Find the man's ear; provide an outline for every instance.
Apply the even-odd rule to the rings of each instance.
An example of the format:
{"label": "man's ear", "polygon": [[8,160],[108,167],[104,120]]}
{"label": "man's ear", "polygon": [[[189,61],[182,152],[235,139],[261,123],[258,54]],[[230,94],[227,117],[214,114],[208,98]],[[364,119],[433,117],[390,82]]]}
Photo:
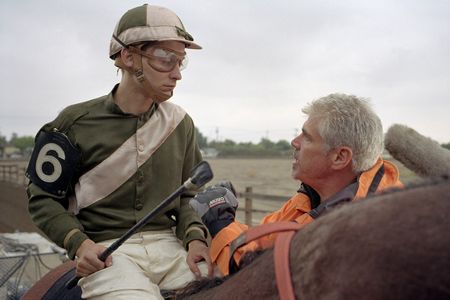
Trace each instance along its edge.
{"label": "man's ear", "polygon": [[116,66],[123,69],[132,69],[133,65],[133,56],[131,52],[128,49],[124,48],[120,51],[120,52],[116,58],[115,63]]}
{"label": "man's ear", "polygon": [[334,152],[332,158],[333,159],[332,164],[332,168],[336,170],[340,170],[346,168],[346,167],[351,165],[352,160],[353,156],[353,153],[351,148],[345,146],[341,146],[333,150]]}

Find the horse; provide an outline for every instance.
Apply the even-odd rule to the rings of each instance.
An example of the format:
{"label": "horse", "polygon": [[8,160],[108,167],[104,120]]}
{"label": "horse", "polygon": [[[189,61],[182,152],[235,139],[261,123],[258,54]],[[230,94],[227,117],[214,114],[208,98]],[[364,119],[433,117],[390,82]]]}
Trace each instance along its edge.
{"label": "horse", "polygon": [[[403,190],[390,191],[386,193],[343,205],[325,215],[296,233],[291,244],[289,257],[292,281],[296,299],[450,299],[450,181],[448,175],[441,178],[421,181]],[[273,250],[267,250],[254,261],[218,286],[195,293],[194,283],[174,299],[278,299],[273,258]],[[202,286],[209,285],[201,282]]]}
{"label": "horse", "polygon": [[[341,205],[300,230],[295,235],[290,245],[289,259],[292,285],[293,285],[296,299],[450,299],[450,181],[448,175],[437,178],[423,180],[404,189],[392,191],[357,201]],[[214,278],[211,283],[195,282],[184,289],[166,296],[172,299],[278,299],[273,258],[273,248],[265,251],[240,271],[224,279]],[[74,274],[73,263],[69,262],[59,268],[58,276],[52,271],[34,285],[24,296],[23,300],[46,299],[80,299],[79,286],[68,292],[64,290],[64,282]],[[214,286],[208,289],[197,289],[196,286]]]}

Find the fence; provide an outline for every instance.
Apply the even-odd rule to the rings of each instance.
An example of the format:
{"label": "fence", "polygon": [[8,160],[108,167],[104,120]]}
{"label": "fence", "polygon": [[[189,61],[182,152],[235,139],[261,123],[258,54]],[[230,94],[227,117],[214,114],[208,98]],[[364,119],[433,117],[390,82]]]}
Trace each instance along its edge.
{"label": "fence", "polygon": [[[283,196],[262,194],[254,193],[252,187],[246,187],[245,192],[237,192],[237,197],[245,201],[241,201],[241,207],[238,208],[238,213],[243,213],[242,218],[239,214],[238,219],[242,219],[242,222],[250,226],[258,222],[262,215],[272,211],[281,205],[281,203],[286,201],[289,197]],[[6,161],[0,162],[0,181],[9,182],[25,186],[29,182],[25,175],[26,167],[26,163],[22,162]],[[272,202],[272,205],[262,205],[260,200]]]}
{"label": "fence", "polygon": [[[253,193],[253,187],[246,187],[245,192],[238,192],[237,195],[238,198],[244,198],[244,207],[239,207],[238,212],[240,211],[244,213],[244,217],[243,220],[245,224],[253,227],[254,223],[258,223],[260,218],[255,218],[254,213],[265,214],[272,211],[280,206],[287,201],[289,197],[276,195],[272,195]],[[265,208],[259,202],[254,200],[266,200],[275,204]],[[259,208],[255,208],[256,205]]]}
{"label": "fence", "polygon": [[1,163],[0,166],[0,181],[8,182],[17,184],[21,185],[25,185],[29,182],[25,175],[26,170],[26,166],[24,164],[20,163],[15,163],[9,162],[11,163]]}

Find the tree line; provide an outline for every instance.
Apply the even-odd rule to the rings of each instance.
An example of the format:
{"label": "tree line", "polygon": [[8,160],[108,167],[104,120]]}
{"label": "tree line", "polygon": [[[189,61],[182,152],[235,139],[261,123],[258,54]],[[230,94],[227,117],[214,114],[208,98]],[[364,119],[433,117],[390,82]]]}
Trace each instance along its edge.
{"label": "tree line", "polygon": [[23,154],[27,149],[31,149],[34,145],[34,137],[32,136],[20,136],[16,133],[12,133],[11,138],[7,140],[6,136],[5,136],[0,133],[0,147],[11,146],[18,148]]}
{"label": "tree line", "polygon": [[[200,148],[205,151],[205,149],[215,149],[219,157],[275,157],[291,155],[292,149],[288,141],[282,140],[275,142],[265,138],[262,138],[260,142],[256,144],[250,142],[238,143],[230,139],[227,139],[223,141],[218,141],[214,140],[210,141],[200,132],[198,128],[195,128],[198,143]],[[9,140],[0,133],[0,147],[11,146],[18,148],[22,154],[29,154],[34,145],[34,136],[19,136],[14,132]]]}
{"label": "tree line", "polygon": [[[289,141],[281,140],[274,142],[266,138],[261,138],[260,143],[244,142],[238,143],[230,139],[226,139],[223,141],[214,140],[210,141],[200,132],[198,128],[195,128],[196,131],[197,141],[202,150],[209,149],[216,149],[218,157],[279,157],[290,156],[292,153],[292,148]],[[12,134],[10,140],[0,133],[0,147],[11,146],[18,148],[23,154],[34,146],[34,136],[20,136],[15,133]],[[441,146],[450,150],[450,143],[446,143]]]}
{"label": "tree line", "polygon": [[277,142],[273,142],[266,138],[261,138],[260,142],[256,144],[249,142],[244,142],[238,143],[230,139],[226,139],[223,141],[214,140],[210,141],[196,128],[197,141],[201,150],[216,149],[218,157],[282,157],[292,155],[292,148],[289,142],[285,140],[280,140]]}

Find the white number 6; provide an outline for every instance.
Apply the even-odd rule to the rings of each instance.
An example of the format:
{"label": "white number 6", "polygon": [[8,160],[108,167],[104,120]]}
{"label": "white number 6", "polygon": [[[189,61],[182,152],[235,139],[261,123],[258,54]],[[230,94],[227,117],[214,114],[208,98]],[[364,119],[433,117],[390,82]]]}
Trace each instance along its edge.
{"label": "white number 6", "polygon": [[[56,157],[49,155],[48,156],[48,152],[52,150],[56,152],[58,157],[65,160],[65,153],[62,148],[58,145],[54,143],[48,143],[41,149],[36,160],[36,173],[41,180],[45,182],[50,183],[55,182],[60,176],[62,172],[62,168],[61,164]],[[53,168],[53,172],[47,175],[43,171],[43,163],[48,163],[52,164]]]}

